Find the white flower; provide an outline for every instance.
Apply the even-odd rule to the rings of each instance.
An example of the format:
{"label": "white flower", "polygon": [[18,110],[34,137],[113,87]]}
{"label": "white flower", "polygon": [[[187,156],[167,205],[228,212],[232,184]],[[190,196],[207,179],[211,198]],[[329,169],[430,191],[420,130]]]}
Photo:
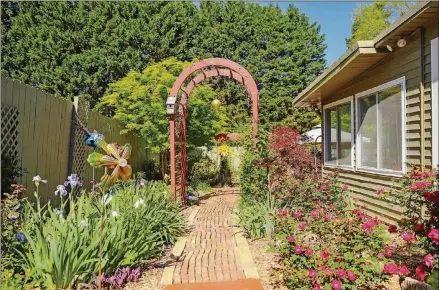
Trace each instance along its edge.
{"label": "white flower", "polygon": [[113,211],[112,214],[113,217],[115,217],[119,214],[115,211]]}
{"label": "white flower", "polygon": [[112,195],[108,194],[105,194],[103,198],[103,201],[106,206],[112,199]]}
{"label": "white flower", "polygon": [[137,208],[142,204],[144,204],[144,200],[142,199],[138,200],[137,200],[134,205],[135,208]]}
{"label": "white flower", "polygon": [[81,221],[79,224],[80,228],[82,226],[87,226],[88,220],[88,218],[86,218],[86,219]]}
{"label": "white flower", "polygon": [[32,180],[37,186],[38,186],[40,182],[47,183],[47,180],[43,180],[41,176],[37,175],[38,176],[34,176]]}

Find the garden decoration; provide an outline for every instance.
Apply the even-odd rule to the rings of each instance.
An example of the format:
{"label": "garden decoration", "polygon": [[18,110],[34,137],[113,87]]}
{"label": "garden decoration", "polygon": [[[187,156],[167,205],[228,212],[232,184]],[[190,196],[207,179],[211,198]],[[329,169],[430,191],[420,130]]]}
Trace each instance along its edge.
{"label": "garden decoration", "polygon": [[222,105],[221,104],[220,100],[216,99],[214,100],[213,100],[211,104],[214,109],[220,109],[218,108]]}
{"label": "garden decoration", "polygon": [[[248,94],[252,108],[253,134],[253,149],[257,152],[258,134],[258,89],[256,83],[248,71],[240,65],[232,61],[221,58],[212,58],[199,61],[184,70],[179,76],[171,89],[170,96],[167,101],[167,111],[170,117],[170,156],[171,178],[171,190],[174,201],[177,199],[177,191],[183,203],[186,193],[186,115],[188,99],[196,86],[208,78],[215,77],[227,77],[239,83],[244,86]],[[212,103],[213,108],[221,106],[220,100],[214,100]],[[179,180],[179,184],[177,186],[177,180]]]}
{"label": "garden decoration", "polygon": [[[102,138],[97,138],[96,141],[98,147],[103,149],[107,154],[102,154],[97,152],[93,152],[88,156],[87,160],[92,167],[105,167],[105,173],[101,180],[101,186],[106,190],[108,189],[120,179],[125,182],[130,176],[132,172],[132,168],[128,164],[127,160],[129,159],[131,152],[131,145],[127,143],[123,146],[121,146],[116,143],[112,143],[108,144]],[[112,169],[111,175],[107,172]]]}

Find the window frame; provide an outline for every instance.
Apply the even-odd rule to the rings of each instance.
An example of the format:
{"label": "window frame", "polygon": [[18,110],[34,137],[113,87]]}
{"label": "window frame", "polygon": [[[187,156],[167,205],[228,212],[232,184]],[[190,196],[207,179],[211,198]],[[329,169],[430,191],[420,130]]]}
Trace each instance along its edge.
{"label": "window frame", "polygon": [[[369,173],[375,173],[383,175],[401,177],[407,172],[406,155],[406,87],[405,76],[399,78],[367,90],[354,95],[356,105],[355,109],[356,115],[356,124],[355,128],[356,132],[356,170]],[[402,167],[401,171],[397,171],[389,169],[383,169],[365,166],[361,166],[361,137],[359,123],[360,125],[359,103],[359,99],[375,94],[377,103],[377,143],[377,164],[379,164],[379,151],[378,147],[380,143],[378,139],[379,137],[380,122],[378,116],[379,105],[377,92],[400,85],[401,103],[401,119],[402,129],[401,133]]]}
{"label": "window frame", "polygon": [[[339,168],[349,170],[355,170],[354,147],[355,142],[354,121],[355,118],[354,113],[354,96],[350,96],[345,98],[344,98],[334,102],[327,104],[323,106],[323,128],[322,126],[323,132],[323,153],[324,157],[323,162],[324,167]],[[351,165],[339,165],[339,143],[337,137],[336,148],[336,155],[335,164],[327,163],[326,158],[327,134],[326,125],[327,127],[326,120],[326,110],[341,105],[345,104],[350,102],[351,112]],[[337,129],[338,131],[339,122],[337,122],[336,133],[338,134]]]}

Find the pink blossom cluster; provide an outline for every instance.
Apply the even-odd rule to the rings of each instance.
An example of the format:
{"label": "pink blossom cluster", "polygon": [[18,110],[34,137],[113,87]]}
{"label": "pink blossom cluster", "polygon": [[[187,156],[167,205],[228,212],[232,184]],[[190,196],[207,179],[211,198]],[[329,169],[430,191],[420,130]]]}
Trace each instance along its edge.
{"label": "pink blossom cluster", "polygon": [[364,231],[366,235],[370,235],[370,234],[374,227],[380,224],[382,222],[377,218],[379,217],[371,218],[367,216],[363,219],[363,223],[364,222],[361,227],[363,231]]}
{"label": "pink blossom cluster", "polygon": [[[332,269],[324,265],[323,264],[320,268],[321,273],[334,278],[331,282],[331,286],[333,290],[338,290],[342,289],[342,279],[347,279],[352,282],[356,280],[357,278],[354,272],[351,270],[346,271],[345,269],[336,269],[335,274]],[[322,289],[322,286],[316,282],[316,279],[318,275],[318,272],[314,269],[310,269],[308,275],[312,280],[313,278],[313,289],[316,290]]]}
{"label": "pink blossom cluster", "polygon": [[410,272],[410,271],[407,266],[403,265],[402,266],[398,266],[394,263],[388,263],[384,265],[384,267],[383,272],[387,274],[398,274],[407,276]]}
{"label": "pink blossom cluster", "polygon": [[278,215],[280,218],[288,216],[288,210],[281,208],[279,208],[278,211]]}

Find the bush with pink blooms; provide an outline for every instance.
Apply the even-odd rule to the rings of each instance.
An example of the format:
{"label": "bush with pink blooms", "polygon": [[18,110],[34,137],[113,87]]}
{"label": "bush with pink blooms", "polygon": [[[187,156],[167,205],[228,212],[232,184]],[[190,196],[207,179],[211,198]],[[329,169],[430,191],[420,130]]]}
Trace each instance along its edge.
{"label": "bush with pink blooms", "polygon": [[388,193],[382,193],[382,197],[388,199],[392,202],[397,204],[405,209],[403,214],[406,218],[400,223],[399,228],[395,226],[389,227],[389,231],[398,234],[405,243],[405,248],[413,252],[420,252],[424,259],[418,264],[414,270],[414,274],[417,279],[424,281],[439,288],[439,189],[438,184],[439,174],[439,170],[432,170],[422,171],[415,167],[411,172],[404,177],[401,182],[402,191],[396,194]]}
{"label": "bush with pink blooms", "polygon": [[359,207],[354,207],[352,202],[348,197],[346,186],[338,184],[337,179],[333,178],[320,182],[316,188],[315,193],[324,198],[319,199],[309,198],[314,201],[311,207],[308,203],[303,207],[299,204],[294,203],[279,210],[276,223],[277,227],[276,244],[282,256],[284,268],[282,273],[286,284],[290,289],[370,289],[388,279],[388,273],[408,275],[410,271],[406,265],[394,263],[391,259],[395,246],[387,232],[387,227],[377,218],[368,217]]}

